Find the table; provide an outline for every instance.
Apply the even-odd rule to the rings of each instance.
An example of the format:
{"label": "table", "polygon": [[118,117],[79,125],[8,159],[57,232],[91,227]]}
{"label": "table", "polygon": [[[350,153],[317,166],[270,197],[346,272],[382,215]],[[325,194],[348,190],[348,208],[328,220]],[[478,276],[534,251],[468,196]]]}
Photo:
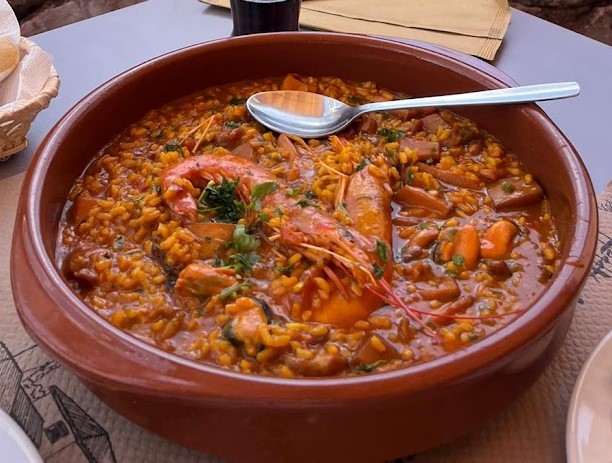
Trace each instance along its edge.
{"label": "table", "polygon": [[[229,36],[232,27],[229,12],[191,0],[151,0],[133,6],[38,35],[32,39],[51,54],[62,81],[60,93],[36,119],[28,135],[30,146],[4,164],[0,170],[0,184],[8,193],[0,195],[0,210],[14,210],[14,192],[22,179],[18,175],[26,169],[36,149],[48,131],[71,106],[104,81],[146,60],[181,47]],[[521,84],[574,80],[581,84],[582,92],[580,98],[541,104],[544,109],[566,134],[582,155],[597,192],[601,191],[612,176],[612,162],[607,159],[612,151],[612,138],[607,133],[612,114],[612,86],[608,83],[612,72],[612,48],[514,9],[511,24],[503,44],[493,64]],[[444,447],[417,456],[417,463],[445,461],[451,453],[454,461],[470,461],[470,449],[480,448],[483,461],[557,462],[564,460],[563,425],[572,384],[587,354],[606,330],[612,328],[612,313],[607,319],[594,321],[584,309],[575,319],[566,343],[542,378],[514,405],[506,410],[481,430]],[[152,461],[202,462],[211,460],[166,442],[125,422],[123,418],[98,405],[99,401],[77,383],[72,376],[63,375],[60,386],[52,389],[54,403],[62,404],[62,414],[75,413],[83,420],[85,410],[95,415],[100,424],[83,421],[91,435],[71,437],[79,447],[87,445],[86,438],[96,438],[97,452],[107,452],[105,461],[116,461],[114,452],[124,448],[123,461]],[[53,454],[62,441],[51,439],[70,438],[54,420],[62,417],[55,411],[45,425],[42,453],[55,461],[82,461],[83,453],[74,445],[66,445]],[[16,381],[21,381],[22,372],[38,371],[51,375],[60,370],[49,361],[36,370],[31,363],[33,355],[44,355],[31,345],[21,350],[6,351],[12,337],[6,336],[7,344],[0,342],[0,361],[10,364]],[[584,294],[583,308],[603,307],[611,291],[602,289]],[[513,437],[520,442],[537,442],[532,448],[504,447],[510,422],[520,424]],[[7,263],[0,267],[0,296],[11,298]],[[102,445],[110,439],[103,426],[130,430],[112,435],[112,447]],[[0,256],[8,261],[10,239],[0,245]],[[537,421],[524,411],[541,410]],[[63,391],[78,395],[78,403],[73,402]],[[52,399],[46,396],[39,407],[52,403]],[[27,336],[19,331],[14,334],[20,341]],[[4,300],[2,306],[10,308],[10,302]],[[56,442],[52,450],[48,441]]]}
{"label": "table", "polygon": [[[90,91],[108,79],[146,60],[170,51],[197,43],[226,37],[230,35],[232,27],[229,12],[192,0],[150,0],[142,3],[37,35],[31,38],[40,46],[52,54],[62,82],[59,94],[34,122],[29,133],[29,147],[2,166],[0,179],[24,171],[42,139],[54,124],[69,108]],[[612,138],[609,134],[609,122],[612,118],[612,86],[609,81],[612,74],[612,47],[600,43],[517,10],[513,10],[511,23],[503,44],[492,64],[502,70],[521,85],[560,81],[578,81],[582,89],[581,96],[570,100],[548,102],[540,104],[572,142],[582,157],[591,176],[596,192],[601,191],[612,176]]]}

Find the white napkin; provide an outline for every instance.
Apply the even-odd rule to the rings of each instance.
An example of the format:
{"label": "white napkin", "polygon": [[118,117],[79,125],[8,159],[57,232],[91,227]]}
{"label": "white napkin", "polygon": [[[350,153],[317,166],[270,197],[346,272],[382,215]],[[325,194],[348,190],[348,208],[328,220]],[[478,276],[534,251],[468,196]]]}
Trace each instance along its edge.
{"label": "white napkin", "polygon": [[24,47],[20,39],[20,27],[13,10],[6,0],[0,0],[0,40],[5,40],[20,47],[21,56],[19,63],[13,72],[0,83],[0,113],[12,111],[13,107],[19,102],[28,100],[40,92],[49,77],[52,64],[52,59],[50,55],[38,47],[33,47],[28,50]]}

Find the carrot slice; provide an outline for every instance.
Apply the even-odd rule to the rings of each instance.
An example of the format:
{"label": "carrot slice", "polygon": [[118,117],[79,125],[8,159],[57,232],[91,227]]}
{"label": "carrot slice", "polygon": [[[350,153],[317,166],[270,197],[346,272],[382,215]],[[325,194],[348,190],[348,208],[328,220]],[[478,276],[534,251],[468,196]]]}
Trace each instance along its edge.
{"label": "carrot slice", "polygon": [[470,225],[465,225],[458,230],[453,240],[454,248],[454,254],[462,257],[464,268],[470,270],[476,267],[480,252],[480,241],[478,232],[474,226]]}
{"label": "carrot slice", "polygon": [[438,180],[451,185],[457,186],[461,188],[474,189],[480,189],[480,181],[469,178],[464,175],[456,174],[418,161],[415,165],[419,167],[419,171],[426,172],[430,174]]}
{"label": "carrot slice", "polygon": [[483,258],[502,259],[507,255],[510,250],[510,246],[512,241],[518,232],[518,228],[511,222],[503,219],[496,222],[487,229],[484,234],[480,250],[481,255]]}
{"label": "carrot slice", "polygon": [[420,207],[438,212],[443,216],[445,216],[450,212],[451,208],[443,198],[433,196],[420,188],[413,187],[409,185],[403,185],[395,194],[393,199],[397,202],[408,207]]}

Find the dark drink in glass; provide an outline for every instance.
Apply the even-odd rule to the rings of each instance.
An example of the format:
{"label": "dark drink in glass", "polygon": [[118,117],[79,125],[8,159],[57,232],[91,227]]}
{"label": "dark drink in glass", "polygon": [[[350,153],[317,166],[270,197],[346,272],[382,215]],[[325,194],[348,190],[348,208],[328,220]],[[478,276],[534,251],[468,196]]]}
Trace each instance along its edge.
{"label": "dark drink in glass", "polygon": [[301,0],[231,0],[231,10],[234,28],[232,34],[234,36],[258,33],[286,31],[295,31],[299,30],[299,13],[301,4]]}

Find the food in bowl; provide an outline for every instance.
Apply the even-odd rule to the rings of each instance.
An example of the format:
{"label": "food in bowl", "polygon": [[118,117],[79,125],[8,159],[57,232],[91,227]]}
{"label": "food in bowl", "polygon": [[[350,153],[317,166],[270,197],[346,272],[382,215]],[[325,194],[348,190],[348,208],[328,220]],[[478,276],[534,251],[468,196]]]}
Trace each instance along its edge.
{"label": "food in bowl", "polygon": [[180,356],[241,372],[284,377],[345,376],[387,371],[437,358],[487,337],[519,316],[541,292],[559,264],[558,236],[544,191],[515,155],[473,122],[443,109],[403,110],[366,115],[343,132],[324,139],[307,140],[272,132],[248,116],[244,102],[253,93],[281,88],[319,92],[354,105],[403,97],[368,82],[357,83],[336,78],[288,75],[281,79],[272,78],[213,87],[151,111],[115,138],[95,158],[71,189],[60,227],[57,252],[58,263],[75,292],[93,310],[123,331]]}

